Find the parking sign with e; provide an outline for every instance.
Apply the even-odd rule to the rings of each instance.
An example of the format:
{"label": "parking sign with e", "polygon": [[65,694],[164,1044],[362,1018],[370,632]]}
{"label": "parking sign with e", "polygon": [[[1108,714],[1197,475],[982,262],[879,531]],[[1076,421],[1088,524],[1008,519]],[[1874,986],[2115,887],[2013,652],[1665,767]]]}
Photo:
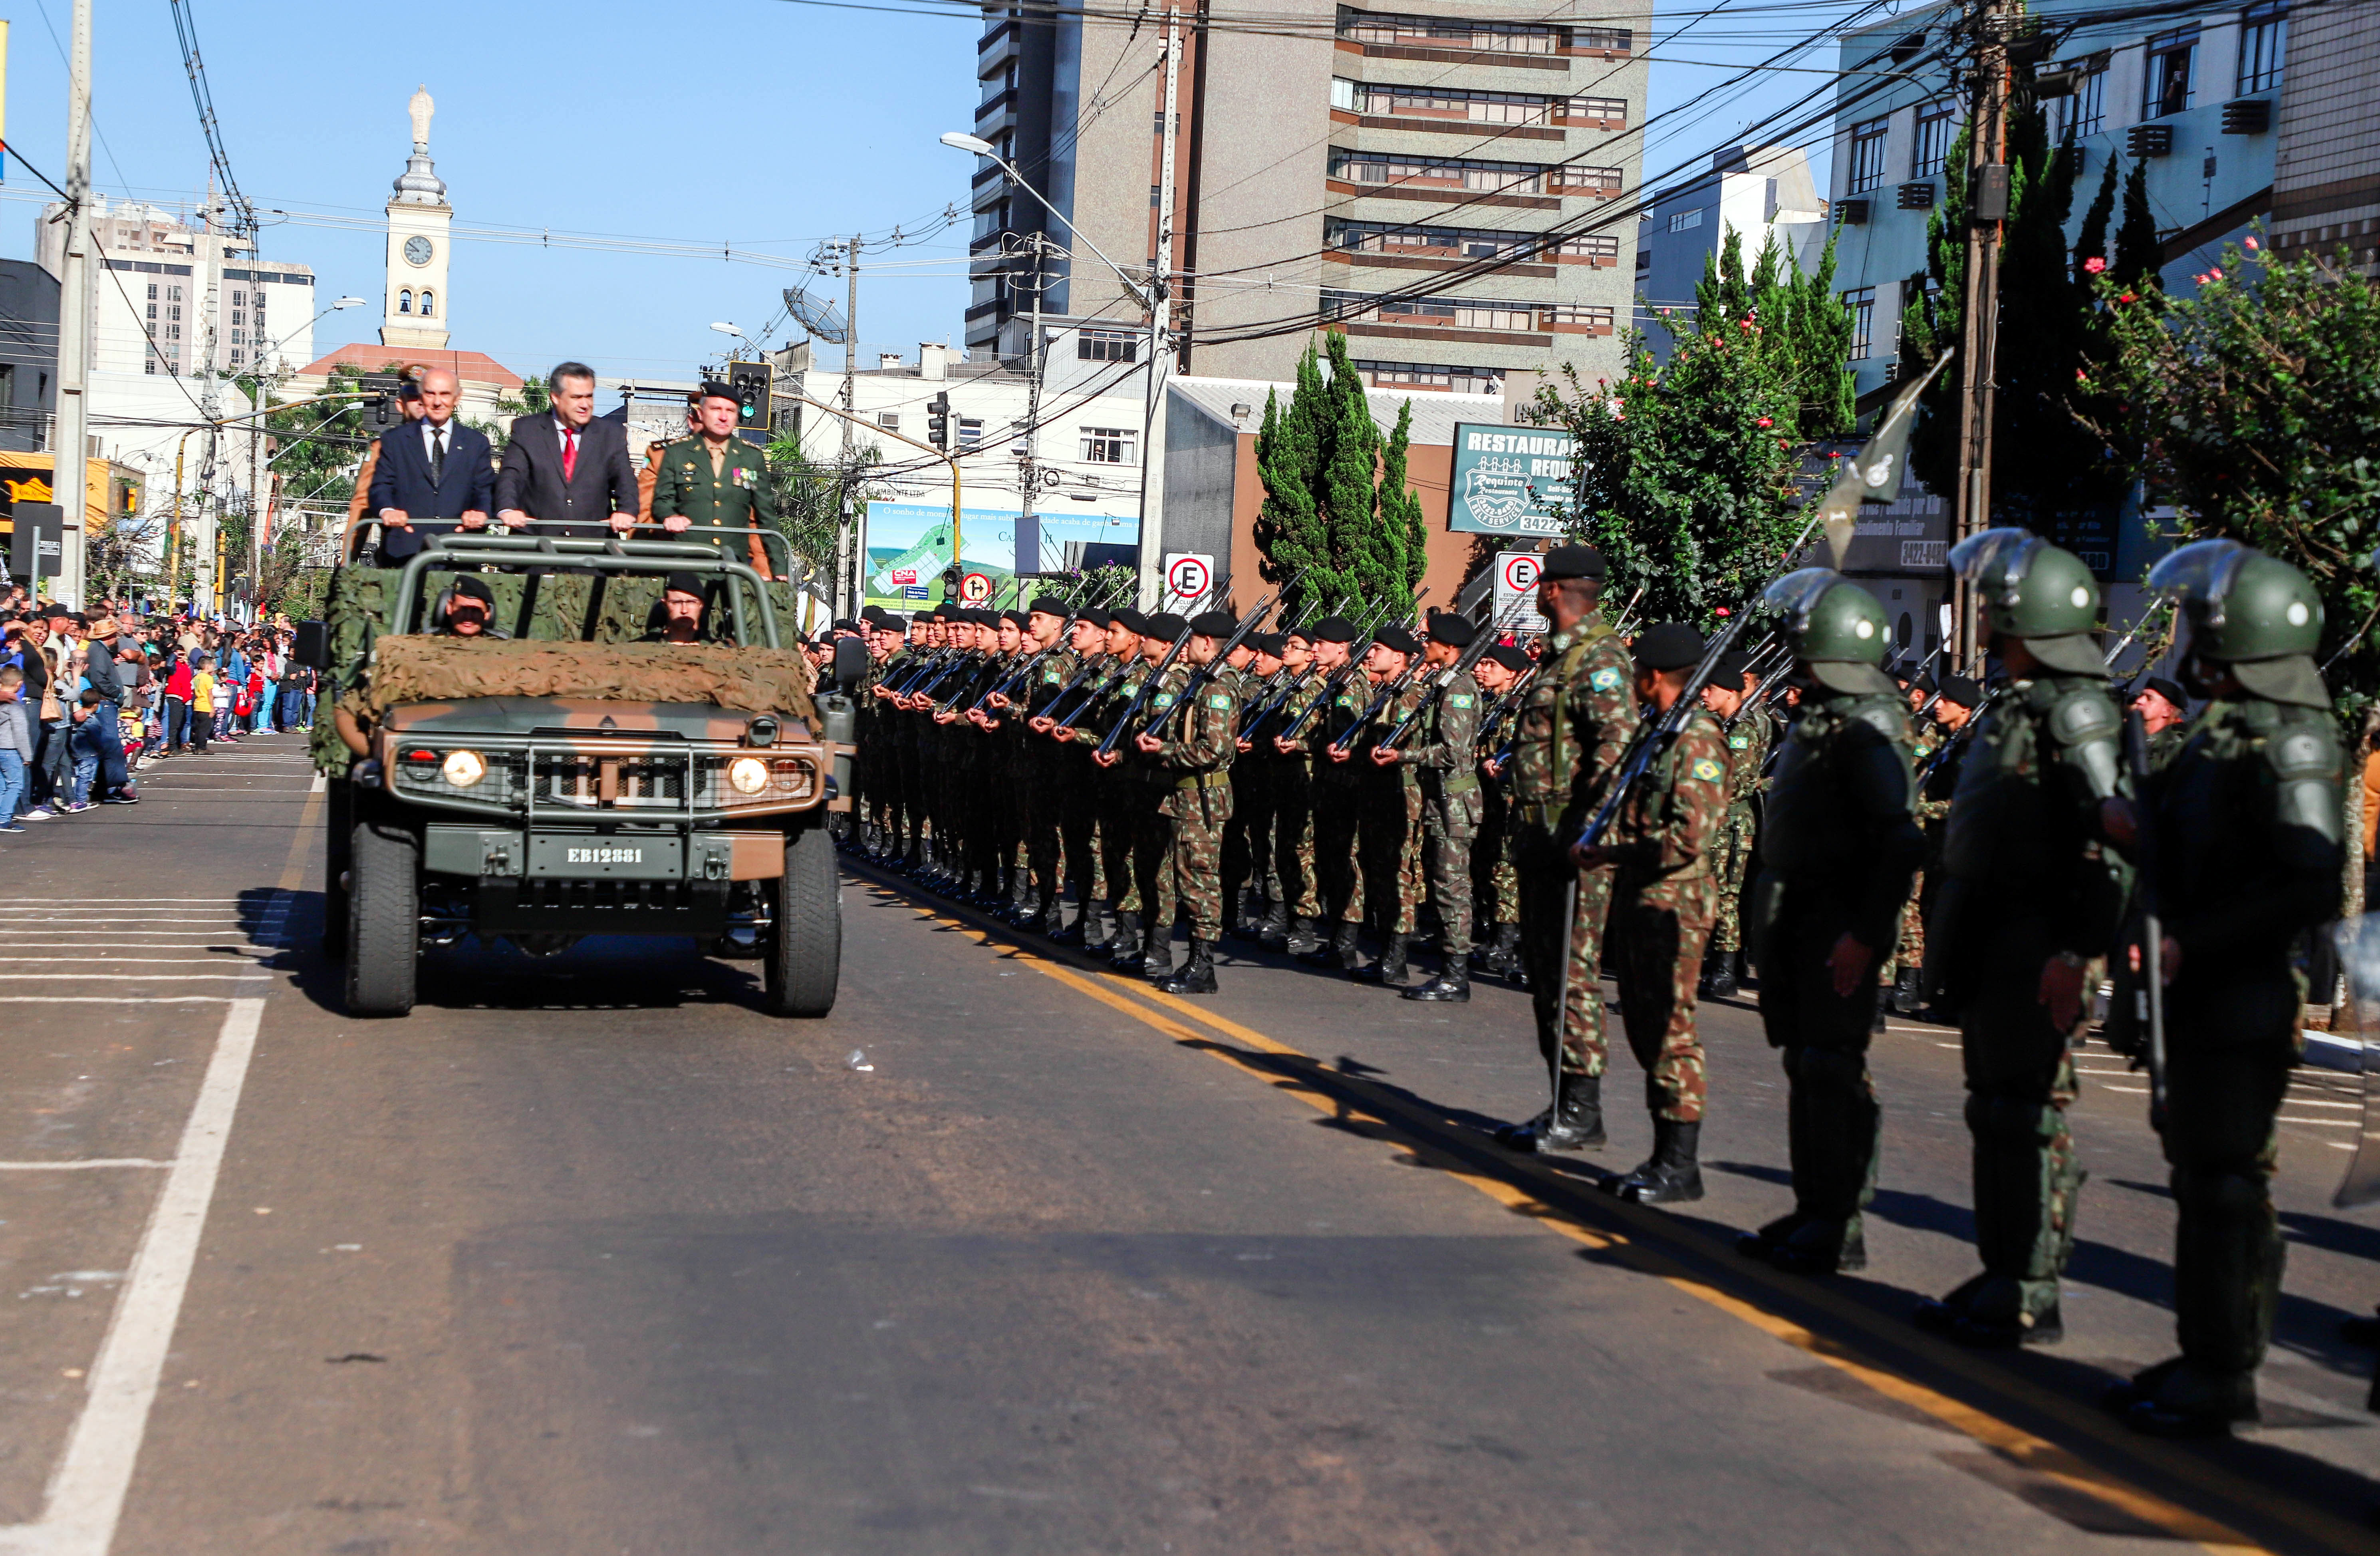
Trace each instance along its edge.
{"label": "parking sign with e", "polygon": [[1536,552],[1504,552],[1497,557],[1493,621],[1510,624],[1507,630],[1526,634],[1546,631],[1549,625],[1535,607],[1535,598],[1542,559]]}
{"label": "parking sign with e", "polygon": [[1213,583],[1213,557],[1204,553],[1174,553],[1168,558],[1165,566],[1165,591],[1172,602],[1183,603],[1195,602],[1208,594]]}

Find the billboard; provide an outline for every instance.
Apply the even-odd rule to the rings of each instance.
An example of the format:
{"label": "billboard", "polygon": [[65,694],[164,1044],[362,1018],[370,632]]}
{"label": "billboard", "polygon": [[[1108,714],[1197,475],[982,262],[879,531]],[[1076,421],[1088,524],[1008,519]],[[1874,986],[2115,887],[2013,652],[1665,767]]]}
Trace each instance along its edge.
{"label": "billboard", "polygon": [[[1010,583],[1017,570],[1041,571],[1060,568],[1068,544],[1135,546],[1139,521],[1134,515],[1037,514],[1029,528],[1021,527],[1019,510],[967,508],[961,514],[965,572],[989,580],[989,597],[1003,607],[1013,602],[1016,592]],[[873,501],[867,504],[862,580],[863,602],[902,611],[941,599],[940,577],[952,561],[949,504]]]}
{"label": "billboard", "polygon": [[1454,531],[1520,537],[1560,536],[1565,531],[1549,513],[1571,500],[1574,438],[1560,431],[1459,422],[1454,427],[1449,529]]}

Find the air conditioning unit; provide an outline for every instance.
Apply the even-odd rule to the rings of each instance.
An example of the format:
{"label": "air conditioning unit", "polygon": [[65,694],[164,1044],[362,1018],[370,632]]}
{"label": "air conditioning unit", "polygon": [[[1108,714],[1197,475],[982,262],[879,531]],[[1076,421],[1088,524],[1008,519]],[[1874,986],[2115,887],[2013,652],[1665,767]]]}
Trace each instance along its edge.
{"label": "air conditioning unit", "polygon": [[2220,124],[2222,133],[2228,135],[2247,135],[2264,133],[2271,128],[2273,103],[2270,98],[2250,98],[2229,102],[2223,106]]}
{"label": "air conditioning unit", "polygon": [[2173,128],[2168,124],[2143,124],[2131,127],[2127,135],[2127,151],[2135,157],[2156,157],[2170,154],[2173,143]]}
{"label": "air conditioning unit", "polygon": [[1838,202],[1837,209],[1843,225],[1857,226],[1865,225],[1869,222],[1870,201],[1864,198],[1855,199],[1846,199]]}
{"label": "air conditioning unit", "polygon": [[1929,211],[1936,205],[1936,192],[1934,185],[1929,181],[1905,183],[1898,187],[1896,208],[1906,211]]}

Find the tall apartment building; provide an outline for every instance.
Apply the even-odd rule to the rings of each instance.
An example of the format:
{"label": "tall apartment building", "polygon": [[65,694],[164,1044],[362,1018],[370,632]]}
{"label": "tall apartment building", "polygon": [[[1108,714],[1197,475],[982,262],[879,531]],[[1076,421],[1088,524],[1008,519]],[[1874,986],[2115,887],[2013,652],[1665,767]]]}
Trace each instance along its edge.
{"label": "tall apartment building", "polygon": [[[149,204],[95,200],[91,239],[103,263],[93,279],[91,370],[98,373],[185,375],[206,366],[204,312],[210,278],[217,287],[214,367],[227,372],[287,371],[312,359],[313,273],[307,264],[257,259],[253,244],[192,227],[175,213]],[[37,258],[53,276],[63,271],[64,206],[53,203],[37,219]]]}
{"label": "tall apartment building", "polygon": [[2273,246],[2283,257],[2294,257],[2309,248],[2329,256],[2347,247],[2352,266],[2369,276],[2380,272],[2380,17],[2366,6],[2309,6],[2289,20],[2296,62],[2282,90],[2271,226]]}
{"label": "tall apartment building", "polygon": [[1710,170],[1655,193],[1641,218],[1635,257],[1636,322],[1656,356],[1666,362],[1672,342],[1659,320],[1664,311],[1691,311],[1706,270],[1733,235],[1748,271],[1771,242],[1806,274],[1818,265],[1829,228],[1828,201],[1818,194],[1807,154],[1797,146],[1732,147],[1714,153]]}
{"label": "tall apartment building", "polygon": [[[1174,300],[1185,341],[1174,371],[1247,380],[1286,380],[1326,311],[1339,319],[1367,382],[1393,389],[1490,391],[1512,370],[1543,371],[1565,359],[1608,373],[1630,310],[1636,221],[1623,213],[1637,183],[1647,67],[1638,55],[1651,12],[1640,0],[1587,0],[1558,22],[1535,19],[1510,0],[1438,0],[1425,15],[1294,1],[1264,28],[1183,26],[1175,128]],[[1155,260],[1163,132],[1162,12],[1133,24],[987,6],[976,133],[1001,149],[1089,241],[1082,244],[989,161],[979,161],[973,188],[975,280],[965,341],[1012,360],[1023,354],[1036,279],[1017,243],[1037,231],[1074,254],[1045,276],[1040,307],[1075,327],[1077,351],[1135,360],[1146,318],[1088,248],[1144,274]],[[1491,268],[1430,284],[1487,261]]]}

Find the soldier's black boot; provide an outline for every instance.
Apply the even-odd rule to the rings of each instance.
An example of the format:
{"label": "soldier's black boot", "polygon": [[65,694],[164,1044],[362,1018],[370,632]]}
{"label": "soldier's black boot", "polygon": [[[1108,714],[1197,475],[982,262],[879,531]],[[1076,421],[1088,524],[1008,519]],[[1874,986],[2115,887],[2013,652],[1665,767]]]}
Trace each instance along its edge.
{"label": "soldier's black boot", "polygon": [[1257,908],[1257,893],[1252,889],[1243,889],[1234,893],[1225,931],[1228,938],[1254,941],[1258,938],[1261,917]]}
{"label": "soldier's black boot", "polygon": [[1518,1152],[1575,1151],[1602,1146],[1607,1140],[1600,1110],[1600,1077],[1563,1073],[1558,1100],[1532,1120],[1497,1131],[1497,1143]]}
{"label": "soldier's black boot", "polygon": [[1492,941],[1473,952],[1473,959],[1482,974],[1496,977],[1508,976],[1517,963],[1519,930],[1517,923],[1498,923]]}
{"label": "soldier's black boot", "polygon": [[2178,1356],[2151,1368],[2108,1391],[2103,1402],[2137,1430],[2152,1436],[2177,1438],[2226,1435],[2233,1425],[2260,1419],[2253,1372],[2218,1370]]}
{"label": "soldier's black boot", "polygon": [[1110,966],[1112,970],[1123,972],[1137,970],[1140,957],[1138,915],[1128,910],[1116,913],[1113,931],[1103,947],[1110,954]]}
{"label": "soldier's black boot", "polygon": [[1699,1122],[1684,1123],[1655,1118],[1655,1145],[1652,1156],[1614,1186],[1614,1193],[1622,1199],[1645,1205],[1700,1200],[1705,1193],[1698,1164]]}
{"label": "soldier's black boot", "polygon": [[1734,968],[1734,953],[1715,950],[1706,955],[1698,992],[1700,998],[1725,998],[1732,995],[1738,991]]}
{"label": "soldier's black boot", "polygon": [[1172,924],[1160,928],[1151,925],[1147,935],[1144,954],[1135,964],[1124,970],[1135,971],[1152,979],[1160,979],[1172,972]]}
{"label": "soldier's black boot", "polygon": [[1458,1003],[1467,1003],[1470,997],[1467,958],[1460,957],[1450,958],[1444,970],[1427,983],[1403,991],[1402,998],[1412,1001]]}
{"label": "soldier's black boot", "polygon": [[1357,980],[1400,988],[1410,982],[1409,949],[1412,936],[1392,933],[1388,936],[1380,959],[1371,966],[1354,969],[1351,975]]}
{"label": "soldier's black boot", "polygon": [[1915,1015],[1924,1004],[1921,970],[1915,967],[1904,966],[1900,971],[1890,996],[1891,1008],[1900,1014]]}
{"label": "soldier's black boot", "polygon": [[1292,920],[1280,948],[1303,959],[1321,944],[1319,931],[1313,918],[1300,916]]}
{"label": "soldier's black boot", "polygon": [[1189,943],[1189,954],[1185,964],[1180,971],[1158,979],[1156,988],[1161,991],[1176,994],[1205,994],[1216,992],[1218,986],[1212,956],[1211,942],[1193,937]]}
{"label": "soldier's black boot", "polygon": [[1318,942],[1314,948],[1300,954],[1299,960],[1307,966],[1327,969],[1351,969],[1360,965],[1360,953],[1357,942],[1359,925],[1350,922],[1342,922],[1336,925],[1328,944]]}
{"label": "soldier's black boot", "polygon": [[1064,922],[1062,893],[1052,896],[1048,918],[1049,927],[1048,935],[1053,943],[1065,946],[1081,947],[1087,944],[1094,917],[1093,905],[1087,901],[1081,906],[1076,918],[1070,923]]}
{"label": "soldier's black boot", "polygon": [[1278,952],[1287,948],[1290,935],[1290,922],[1286,903],[1277,900],[1268,901],[1266,913],[1255,930],[1255,939],[1267,951]]}

